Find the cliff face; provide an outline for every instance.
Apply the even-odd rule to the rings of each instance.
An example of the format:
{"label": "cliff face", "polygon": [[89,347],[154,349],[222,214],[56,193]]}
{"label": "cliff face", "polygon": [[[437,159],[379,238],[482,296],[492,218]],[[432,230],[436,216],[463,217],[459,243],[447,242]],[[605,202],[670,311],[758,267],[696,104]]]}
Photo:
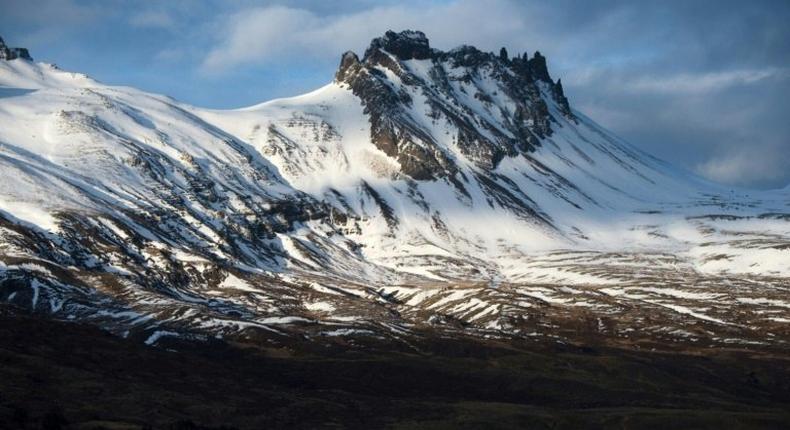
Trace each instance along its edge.
{"label": "cliff face", "polygon": [[421,31],[411,31],[391,32],[373,40],[361,60],[351,52],[344,53],[336,78],[337,82],[348,85],[363,102],[371,123],[371,140],[376,146],[399,162],[403,173],[415,179],[429,179],[455,175],[458,169],[453,157],[446,144],[434,140],[432,126],[442,124],[453,131],[456,144],[463,155],[482,168],[493,169],[505,157],[531,152],[540,144],[540,139],[551,135],[554,118],[550,113],[544,98],[549,96],[562,107],[561,114],[569,118],[573,117],[559,82],[555,84],[548,74],[545,58],[538,53],[531,59],[525,55],[508,58],[506,52],[495,55],[467,46],[445,52],[430,48],[429,41]]}

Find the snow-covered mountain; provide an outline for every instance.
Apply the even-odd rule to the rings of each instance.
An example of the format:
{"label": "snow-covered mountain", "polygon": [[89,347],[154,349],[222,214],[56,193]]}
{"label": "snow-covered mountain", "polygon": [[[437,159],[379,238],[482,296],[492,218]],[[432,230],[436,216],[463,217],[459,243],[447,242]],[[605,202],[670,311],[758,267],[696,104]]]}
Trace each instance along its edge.
{"label": "snow-covered mountain", "polygon": [[486,53],[466,45],[447,52],[432,49],[423,32],[405,31],[374,39],[362,58],[350,52],[343,55],[333,82],[311,93],[236,110],[207,110],[127,87],[113,87],[17,54],[0,61],[0,300],[63,318],[95,322],[113,331],[155,343],[167,336],[322,336],[406,338],[423,330],[506,336],[572,337],[601,332],[617,339],[638,336],[684,341],[785,343],[790,337],[790,190],[764,192],[734,189],[707,182],[637,150],[571,107],[560,82],[550,78],[545,57]]}

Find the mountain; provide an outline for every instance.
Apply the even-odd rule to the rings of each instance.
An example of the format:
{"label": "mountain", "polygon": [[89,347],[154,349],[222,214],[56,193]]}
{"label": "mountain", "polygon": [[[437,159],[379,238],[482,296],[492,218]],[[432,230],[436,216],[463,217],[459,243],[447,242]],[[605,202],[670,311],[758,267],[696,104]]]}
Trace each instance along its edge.
{"label": "mountain", "polygon": [[94,323],[117,334],[157,345],[173,338],[229,337],[285,344],[296,341],[409,343],[410,338],[433,332],[450,336],[544,338],[567,342],[593,338],[619,344],[761,345],[786,349],[790,316],[790,195],[787,190],[761,191],[735,189],[711,183],[641,152],[573,108],[542,54],[493,54],[466,45],[446,52],[432,48],[423,32],[406,31],[375,38],[362,57],[345,52],[332,82],[308,94],[235,110],[206,110],[132,88],[112,86],[32,60],[26,50],[2,57],[0,72],[0,301],[61,319]]}

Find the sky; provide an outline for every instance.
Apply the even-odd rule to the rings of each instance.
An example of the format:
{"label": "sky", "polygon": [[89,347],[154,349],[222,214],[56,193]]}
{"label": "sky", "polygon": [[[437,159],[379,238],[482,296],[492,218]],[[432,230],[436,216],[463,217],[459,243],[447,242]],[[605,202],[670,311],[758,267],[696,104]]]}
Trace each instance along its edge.
{"label": "sky", "polygon": [[83,72],[107,84],[132,86],[208,108],[235,108],[308,92],[331,81],[342,53],[350,49],[361,54],[372,38],[390,30],[416,29],[425,32],[434,48],[449,49],[465,43],[495,53],[504,45],[510,53],[539,50],[547,57],[551,75],[561,79],[572,106],[643,150],[713,180],[742,187],[777,188],[790,183],[790,0],[581,1],[441,0],[433,1],[307,0],[285,1],[207,0],[130,1],[114,0],[0,0],[0,34],[10,46],[28,47],[35,60],[53,63],[64,69]]}

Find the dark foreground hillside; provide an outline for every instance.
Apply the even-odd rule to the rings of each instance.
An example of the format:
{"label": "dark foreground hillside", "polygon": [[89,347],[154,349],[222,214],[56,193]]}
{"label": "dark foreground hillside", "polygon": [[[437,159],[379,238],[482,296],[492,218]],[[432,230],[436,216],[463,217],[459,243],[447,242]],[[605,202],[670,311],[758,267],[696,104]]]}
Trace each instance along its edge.
{"label": "dark foreground hillside", "polygon": [[171,344],[164,348],[149,347],[137,341],[120,339],[91,326],[45,320],[3,306],[0,310],[0,428],[52,429],[339,428],[624,428],[629,429],[700,428],[788,428],[790,424],[790,361],[772,354],[741,351],[663,353],[539,344],[457,341],[426,338],[414,347],[424,353],[350,351],[336,346],[325,351],[275,350],[216,342],[208,344]]}

